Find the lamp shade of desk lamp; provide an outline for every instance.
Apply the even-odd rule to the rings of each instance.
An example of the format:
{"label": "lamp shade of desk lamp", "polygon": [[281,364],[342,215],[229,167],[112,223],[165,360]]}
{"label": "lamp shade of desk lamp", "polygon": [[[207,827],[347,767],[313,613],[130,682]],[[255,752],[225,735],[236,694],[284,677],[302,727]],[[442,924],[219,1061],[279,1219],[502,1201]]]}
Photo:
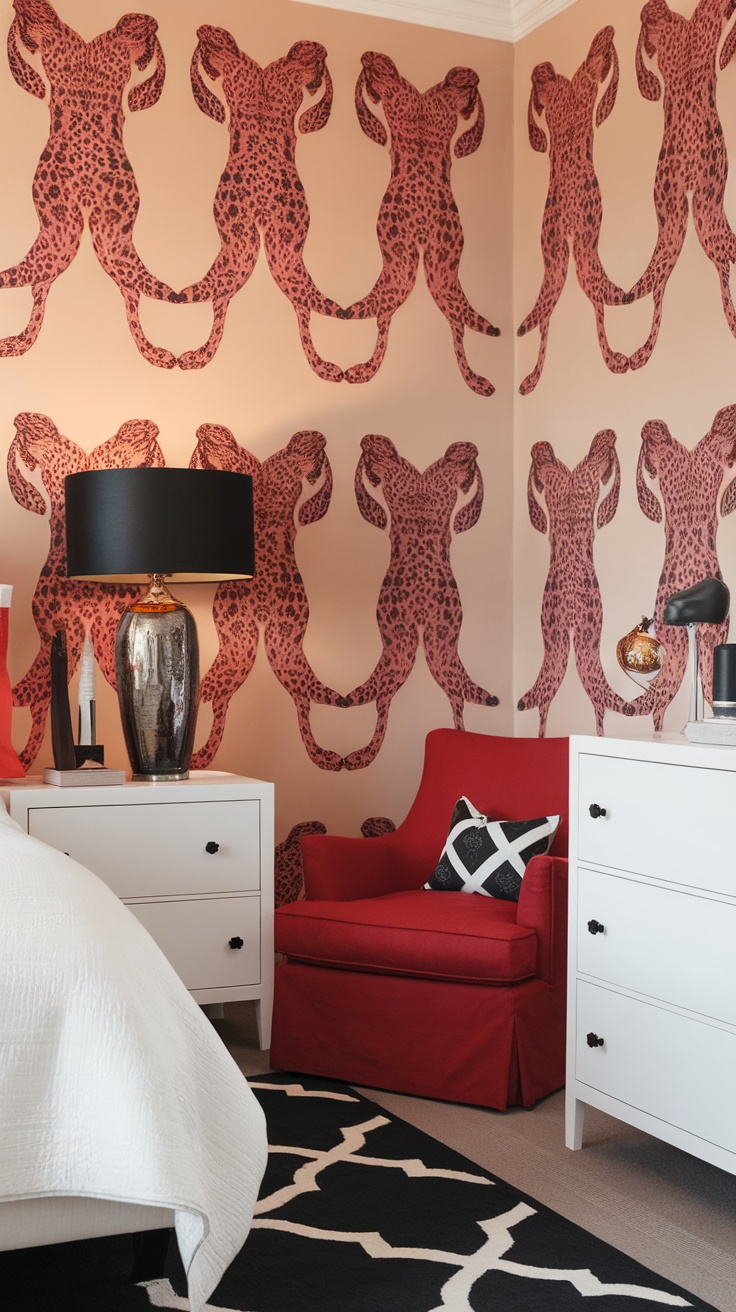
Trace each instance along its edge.
{"label": "lamp shade of desk lamp", "polygon": [[687,626],[691,686],[689,720],[691,724],[702,719],[704,714],[703,695],[700,678],[697,638],[697,624],[722,624],[729,614],[730,598],[729,589],[722,580],[712,577],[707,578],[671,596],[666,602],[663,614],[663,624],[667,626]]}
{"label": "lamp shade of desk lamp", "polygon": [[217,582],[254,576],[253,483],[249,475],[222,471],[167,468],[89,470],[65,478],[68,577],[88,581],[149,584],[147,592],[129,606],[122,617],[116,639],[116,670],[119,702],[126,746],[135,778],[156,781],[187,779],[193,746],[199,697],[199,656],[196,626],[190,611],[172,596],[165,583]]}

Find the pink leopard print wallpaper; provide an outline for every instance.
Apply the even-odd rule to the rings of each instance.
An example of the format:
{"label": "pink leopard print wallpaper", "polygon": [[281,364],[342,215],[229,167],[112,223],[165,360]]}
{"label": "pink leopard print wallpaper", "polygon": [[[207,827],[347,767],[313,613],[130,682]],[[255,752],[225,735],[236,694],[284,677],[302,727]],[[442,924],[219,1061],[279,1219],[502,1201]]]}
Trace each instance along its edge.
{"label": "pink leopard print wallpaper", "polygon": [[[463,231],[450,183],[452,156],[461,159],[479,149],[483,137],[485,116],[476,73],[470,68],[452,68],[441,82],[421,94],[400,72],[387,55],[371,51],[362,54],[362,70],[355,85],[355,105],[362,130],[374,143],[390,148],[391,177],[379,211],[377,230],[384,266],[370,293],[340,313],[343,318],[376,318],[378,331],[376,345],[369,361],[350,367],[345,376],[349,382],[362,383],[372,378],[385,356],[391,319],[412,291],[421,261],[430,294],[450,326],[458,365],[467,385],[480,395],[490,396],[496,388],[470,368],[463,344],[465,328],[497,337],[500,330],[473,308],[460,285],[458,269],[463,248]],[[474,122],[455,139],[458,124],[474,118]],[[382,107],[385,123],[374,114],[370,104]]]}
{"label": "pink leopard print wallpaper", "polygon": [[[142,295],[175,302],[178,294],[148,271],[133,245],[132,233],[139,207],[139,192],[123,143],[124,97],[134,69],[152,69],[145,79],[127,92],[127,109],[132,112],[153,107],[164,89],[165,63],[153,17],[128,13],[112,28],[88,43],[63,21],[47,0],[16,0],[8,38],[8,65],[17,84],[32,95],[49,102],[50,131],[34,177],[33,192],[40,233],[21,262],[0,272],[0,288],[31,287],[33,299],[31,318],[23,331],[0,341],[0,356],[21,355],[33,345],[40,330],[50,287],[76,257],[85,223],[89,229],[98,261],[122,293],[132,337],[145,360],[168,369],[177,362],[171,352],[153,346],[144,333],[138,313]],[[33,54],[39,55],[43,76],[28,61]]]}
{"label": "pink leopard print wallpaper", "polygon": [[[48,646],[59,625],[68,630],[72,702],[82,641],[90,634],[99,670],[99,728],[111,764],[125,764],[111,659],[116,618],[130,593],[69,583],[64,574],[63,475],[75,469],[138,463],[246,469],[255,478],[258,574],[250,583],[183,590],[199,624],[204,683],[194,763],[275,780],[281,897],[298,890],[300,826],[375,834],[401,820],[417,786],[426,731],[441,724],[494,733],[632,732],[681,727],[688,692],[681,633],[661,624],[667,595],[711,572],[736,588],[734,324],[731,285],[736,217],[727,168],[736,146],[736,7],[728,0],[577,1],[511,48],[502,42],[274,0],[222,0],[206,11],[193,0],[153,0],[144,14],[121,14],[110,0],[0,0],[9,46],[0,63],[0,213],[0,418],[9,475],[0,489],[0,575],[15,586],[8,659],[15,692],[14,741],[29,770],[50,763]],[[639,696],[615,662],[616,642],[648,613],[667,653],[662,675]],[[728,625],[701,637],[706,692],[714,647]]]}
{"label": "pink leopard print wallpaper", "polygon": [[[723,579],[716,546],[719,518],[729,515],[736,506],[736,479],[730,474],[736,462],[736,404],[720,409],[708,431],[690,451],[673,438],[665,422],[651,419],[643,426],[637,472],[637,496],[642,511],[654,524],[664,522],[664,557],[653,612],[656,628],[667,648],[664,667],[640,704],[640,713],[652,713],[655,730],[663,727],[665,711],[681,685],[687,662],[687,637],[685,629],[662,624],[667,598],[707,577]],[[719,625],[699,625],[697,632],[700,669],[704,690],[711,690],[714,645],[728,641],[729,620]]]}
{"label": "pink leopard print wallpaper", "polygon": [[[533,686],[518,702],[519,711],[539,707],[539,734],[544,737],[550,705],[563,681],[572,645],[578,677],[594,708],[597,733],[603,733],[605,709],[631,715],[634,709],[611,689],[602,667],[600,653],[603,612],[601,594],[594,566],[594,533],[612,521],[619,504],[621,476],[614,431],[604,430],[594,436],[588,452],[572,471],[558,458],[549,442],[537,442],[532,448],[528,487],[528,510],[533,528],[549,537],[550,561],[543,597],[541,620],[545,659]],[[548,511],[546,515],[536,495],[543,495]],[[601,489],[612,480],[611,489],[601,498]]]}
{"label": "pink leopard print wallpaper", "polygon": [[[29,773],[50,764],[50,642],[60,627],[66,631],[73,721],[81,650],[89,634],[97,666],[97,729],[109,764],[126,766],[115,687],[113,648],[118,619],[133,590],[74,583],[65,574],[63,480],[74,470],[130,464],[246,469],[255,479],[257,573],[252,583],[180,589],[198,622],[203,689],[193,765],[268,777],[276,782],[279,899],[297,895],[300,879],[298,835],[319,830],[383,833],[399,821],[416,787],[426,732],[439,723],[513,730],[510,651],[490,643],[487,601],[491,593],[501,629],[511,629],[511,578],[505,564],[495,582],[478,570],[478,560],[510,560],[512,502],[481,483],[485,456],[503,488],[512,471],[512,397],[493,393],[488,377],[510,374],[511,341],[498,339],[481,306],[510,322],[510,162],[505,136],[512,86],[512,51],[493,42],[415,28],[294,6],[285,0],[203,8],[192,0],[154,0],[141,15],[122,13],[110,0],[5,0],[0,9],[9,44],[0,61],[0,112],[8,129],[0,140],[0,419],[8,471],[0,489],[0,575],[15,585],[8,658],[15,699],[13,736]],[[370,460],[362,439],[379,430],[395,457],[377,478],[378,452],[356,500],[355,469]],[[391,659],[400,627],[393,609],[397,595],[411,610],[407,658]],[[405,245],[413,272],[408,282],[397,263]],[[391,77],[404,89],[391,120]],[[406,575],[391,595],[387,575],[395,568]],[[421,124],[408,121],[411,98],[421,106]],[[400,203],[395,215],[386,208],[391,187]],[[391,345],[382,340],[390,302]],[[387,533],[374,531],[382,505]]]}
{"label": "pink leopard print wallpaper", "polygon": [[[213,615],[219,642],[218,654],[202,684],[201,699],[212,704],[213,720],[208,739],[194,757],[195,768],[211,764],[222,739],[229,702],[251,673],[262,633],[266,656],[274,675],[293,700],[300,733],[310,760],[325,770],[341,769],[340,756],[317,745],[310,727],[311,703],[338,706],[346,704],[340,694],[323,684],[311,668],[302,648],[309,618],[309,605],[303,579],[296,564],[295,543],[297,528],[318,521],[328,512],[332,490],[332,474],[323,434],[314,431],[296,432],[284,447],[262,462],[238,445],[229,429],[205,423],[197,431],[197,446],[189,465],[194,468],[218,469],[251,474],[253,484],[256,551],[256,571],[253,580],[220,584],[215,593]],[[307,494],[295,519],[295,511],[305,489]]]}
{"label": "pink leopard print wallpaper", "polygon": [[730,270],[736,256],[736,239],[724,208],[728,169],[727,148],[719,116],[716,68],[724,72],[736,51],[736,29],[732,26],[721,46],[725,27],[734,12],[733,0],[700,0],[690,19],[671,9],[665,0],[649,0],[642,9],[640,34],[636,50],[636,75],[641,96],[652,102],[663,98],[663,137],[654,184],[654,199],[658,228],[656,244],[646,269],[631,291],[634,299],[653,294],[652,328],[646,341],[631,357],[630,368],[638,368],[647,363],[660,331],[665,289],[681,252],[687,228],[689,207],[700,244],[717,272],[723,309],[729,328],[736,336],[736,318],[730,286]]}
{"label": "pink leopard print wallpaper", "polygon": [[[222,337],[228,305],[253,272],[262,240],[270,272],[280,289],[294,305],[306,358],[319,377],[339,382],[343,370],[318,356],[309,329],[310,312],[332,315],[340,308],[317,289],[304,264],[303,251],[309,228],[309,210],[296,165],[297,134],[317,131],[328,123],[332,102],[332,86],[323,45],[309,41],[296,42],[284,57],[274,60],[264,69],[240,49],[229,31],[204,24],[197,31],[198,43],[192,59],[191,74],[194,97],[201,111],[222,124],[228,110],[230,149],[214,202],[214,215],[222,246],[206,276],[182,292],[183,302],[212,301],[214,313],[210,336],[203,346],[185,353],[178,362],[183,369],[201,368],[212,358]],[[323,92],[317,103],[299,113],[305,93]],[[206,84],[205,76],[222,86],[225,105]]]}
{"label": "pink leopard print wallpaper", "polygon": [[[533,528],[550,536],[547,567],[521,519],[515,529],[515,679],[531,689],[519,701],[520,713],[539,707],[539,733],[680,730],[688,716],[687,639],[685,629],[663,625],[665,603],[672,594],[710,575],[736,588],[736,544],[729,517],[735,504],[733,487],[734,319],[731,283],[736,215],[728,185],[728,159],[736,143],[736,5],[730,0],[607,5],[591,0],[582,0],[524,40],[519,47],[515,100],[516,122],[528,111],[529,142],[536,152],[550,146],[546,201],[532,151],[518,147],[514,243],[517,300],[523,305],[539,265],[529,261],[541,217],[542,293],[520,331],[540,326],[540,344],[535,362],[521,337],[518,375],[523,378],[515,414],[515,444],[519,458],[530,451],[529,512]],[[647,614],[666,653],[662,670],[638,697],[615,660],[616,642]],[[729,622],[699,631],[700,669],[706,699],[710,696],[713,646],[728,637]],[[617,465],[613,489],[604,495],[594,473],[606,436]],[[533,587],[542,600],[541,633],[534,631]],[[532,99],[524,105],[521,72],[529,69]],[[564,282],[569,258],[574,258],[578,285]],[[598,332],[592,334],[585,300],[593,301]],[[595,715],[584,714],[580,692],[588,696]],[[579,458],[597,429],[587,457]]]}
{"label": "pink leopard print wallpaper", "polygon": [[[392,441],[385,436],[370,434],[361,439],[362,454],[356,470],[355,493],[360,512],[367,522],[390,533],[391,555],[378,598],[376,614],[384,650],[369,678],[347,696],[347,705],[376,704],[376,727],[369,743],[345,757],[344,767],[353,771],[371,763],[384,740],[392,700],[411,674],[421,641],[429,670],[451,704],[454,728],[463,729],[465,702],[495,708],[500,700],[472,680],[457,651],[463,616],[458,588],[452,573],[450,546],[453,534],[465,532],[477,523],[483,504],[483,482],[477,462],[478,449],[471,443],[453,443],[439,460],[422,472],[400,455]],[[380,488],[381,502],[372,492]]]}
{"label": "pink leopard print wallpaper", "polygon": [[[549,182],[541,233],[541,244],[544,261],[544,277],[535,305],[517,329],[520,337],[538,328],[540,336],[537,362],[518,388],[523,396],[532,391],[540,380],[546,354],[550,320],[565,283],[570,256],[574,260],[578,282],[593,306],[600,348],[607,366],[615,373],[625,372],[629,365],[626,356],[610,347],[604,324],[604,307],[634,299],[608,277],[600,261],[598,243],[602,218],[602,202],[593,159],[594,120],[598,128],[614,109],[620,74],[612,26],[607,26],[596,35],[586,58],[570,80],[557,72],[549,61],[536,65],[532,72],[528,116],[529,141],[535,152],[550,152]],[[550,140],[537,120],[543,117],[546,122]]]}

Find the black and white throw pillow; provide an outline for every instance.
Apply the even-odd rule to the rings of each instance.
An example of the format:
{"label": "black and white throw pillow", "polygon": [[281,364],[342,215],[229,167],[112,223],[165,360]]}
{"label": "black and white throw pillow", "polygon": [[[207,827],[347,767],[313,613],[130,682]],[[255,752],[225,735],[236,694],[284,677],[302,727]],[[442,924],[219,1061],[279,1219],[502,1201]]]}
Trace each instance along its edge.
{"label": "black and white throw pillow", "polygon": [[424,887],[433,890],[447,890],[481,894],[503,900],[518,901],[523,876],[531,858],[548,851],[560,822],[560,815],[515,821],[492,820],[482,814],[463,796],[454,808],[449,835],[435,871]]}

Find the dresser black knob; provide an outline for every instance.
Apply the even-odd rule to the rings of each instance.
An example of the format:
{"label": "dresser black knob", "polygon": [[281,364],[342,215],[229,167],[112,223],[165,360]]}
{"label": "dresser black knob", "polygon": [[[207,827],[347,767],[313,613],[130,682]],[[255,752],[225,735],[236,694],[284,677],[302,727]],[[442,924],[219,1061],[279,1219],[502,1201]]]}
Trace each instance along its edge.
{"label": "dresser black knob", "polygon": [[593,1032],[587,1033],[587,1043],[590,1048],[601,1047],[604,1043],[604,1039]]}
{"label": "dresser black knob", "polygon": [[594,919],[588,921],[587,929],[593,935],[604,932],[605,926],[601,923]]}
{"label": "dresser black knob", "polygon": [[244,940],[239,936],[233,936],[229,941],[229,947],[232,949],[241,949],[244,945]]}
{"label": "dresser black knob", "polygon": [[590,805],[589,811],[590,816],[594,819],[601,817],[605,817],[607,813],[605,808],[601,807],[595,803]]}
{"label": "dresser black knob", "polygon": [[208,841],[205,846],[205,851],[209,854],[214,854],[219,851],[219,844],[214,841]]}

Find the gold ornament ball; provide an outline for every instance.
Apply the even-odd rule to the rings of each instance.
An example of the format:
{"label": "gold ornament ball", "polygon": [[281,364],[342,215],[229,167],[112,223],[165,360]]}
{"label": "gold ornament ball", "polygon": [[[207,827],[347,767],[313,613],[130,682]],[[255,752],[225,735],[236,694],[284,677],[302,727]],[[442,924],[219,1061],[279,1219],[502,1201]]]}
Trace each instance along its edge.
{"label": "gold ornament ball", "polygon": [[619,665],[626,673],[644,675],[656,673],[661,669],[664,657],[664,650],[658,640],[647,631],[653,620],[642,617],[641,623],[624,636],[617,644],[616,653]]}

